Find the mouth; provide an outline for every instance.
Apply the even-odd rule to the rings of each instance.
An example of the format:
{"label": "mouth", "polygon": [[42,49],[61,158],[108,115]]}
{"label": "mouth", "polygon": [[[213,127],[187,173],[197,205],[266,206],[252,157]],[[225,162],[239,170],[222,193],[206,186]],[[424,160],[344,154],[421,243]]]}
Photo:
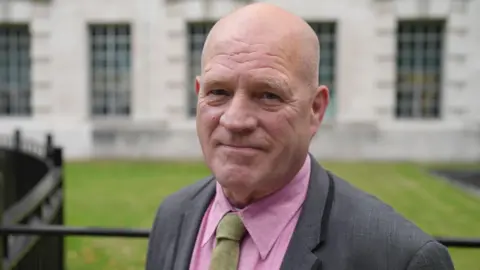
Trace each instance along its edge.
{"label": "mouth", "polygon": [[220,144],[219,146],[228,150],[243,152],[252,152],[261,151],[262,149],[258,147],[254,146],[243,145],[225,144]]}

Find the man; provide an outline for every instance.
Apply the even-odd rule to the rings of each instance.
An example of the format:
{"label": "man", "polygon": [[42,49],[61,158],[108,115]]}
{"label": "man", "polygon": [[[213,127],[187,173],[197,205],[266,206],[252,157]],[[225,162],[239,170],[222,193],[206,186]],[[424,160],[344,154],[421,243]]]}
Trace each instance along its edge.
{"label": "man", "polygon": [[329,98],[327,86],[318,86],[319,42],[313,30],[301,19],[277,7],[262,3],[256,3],[242,8],[218,21],[207,38],[202,57],[202,73],[195,83],[198,96],[197,131],[205,160],[213,175],[168,197],[159,208],[150,236],[146,266],[147,270],[211,270],[250,269],[267,270],[353,269],[357,270],[454,269],[446,248],[396,213],[391,208],[322,168],[308,152],[310,142],[321,124]]}

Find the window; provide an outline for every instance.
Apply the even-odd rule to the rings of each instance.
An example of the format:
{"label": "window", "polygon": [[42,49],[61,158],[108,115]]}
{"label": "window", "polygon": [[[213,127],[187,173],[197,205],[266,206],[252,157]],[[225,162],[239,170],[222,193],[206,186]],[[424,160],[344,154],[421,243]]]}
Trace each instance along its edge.
{"label": "window", "polygon": [[440,117],[441,87],[444,25],[444,21],[403,21],[398,23],[397,34],[397,51],[396,60],[397,64],[396,87],[396,105],[395,112],[397,118],[403,118],[432,119]]}
{"label": "window", "polygon": [[[334,83],[335,75],[335,23],[311,23],[310,24],[317,34],[321,44],[321,58],[319,76],[320,83],[328,86],[331,92],[331,103],[328,107],[325,118],[332,117],[335,111],[335,87]],[[194,83],[195,77],[201,73],[201,56],[203,45],[208,34],[214,23],[212,22],[199,22],[188,24],[188,40],[189,58],[188,95],[189,115],[193,117],[196,113],[196,102],[197,98],[194,89]]]}
{"label": "window", "polygon": [[129,25],[124,24],[112,25],[89,25],[90,63],[90,80],[91,102],[91,112],[92,116],[126,116],[130,114],[131,104],[131,30]]}
{"label": "window", "polygon": [[336,28],[335,23],[331,22],[308,22],[318,36],[320,44],[320,53],[319,76],[319,83],[328,87],[330,92],[330,102],[325,115],[325,119],[333,118],[335,114],[336,108],[336,91],[335,87],[336,51]]}
{"label": "window", "polygon": [[28,25],[0,25],[0,116],[26,116],[31,114],[31,82],[30,37],[29,29]]}
{"label": "window", "polygon": [[196,22],[187,24],[188,38],[189,61],[188,66],[189,67],[188,74],[188,80],[187,84],[188,96],[188,116],[196,116],[196,111],[197,97],[195,91],[195,84],[194,84],[196,76],[201,75],[201,57],[204,43],[209,32],[213,26],[215,22]]}

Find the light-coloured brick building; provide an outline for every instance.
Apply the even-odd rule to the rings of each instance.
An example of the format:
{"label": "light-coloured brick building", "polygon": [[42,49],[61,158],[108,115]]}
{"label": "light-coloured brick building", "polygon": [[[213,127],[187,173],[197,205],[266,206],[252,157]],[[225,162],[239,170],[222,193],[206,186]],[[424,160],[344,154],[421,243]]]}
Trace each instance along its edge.
{"label": "light-coloured brick building", "polygon": [[[67,158],[86,158],[104,156],[194,158],[202,155],[195,134],[194,114],[193,77],[199,70],[199,56],[205,35],[213,22],[230,11],[251,1],[230,0],[0,0],[0,133],[9,133],[18,127],[34,138],[52,131],[57,142],[65,146]],[[332,88],[333,97],[326,120],[312,145],[311,152],[323,159],[466,160],[480,160],[480,0],[276,0],[271,1],[305,18],[318,33],[322,46],[320,80]]]}

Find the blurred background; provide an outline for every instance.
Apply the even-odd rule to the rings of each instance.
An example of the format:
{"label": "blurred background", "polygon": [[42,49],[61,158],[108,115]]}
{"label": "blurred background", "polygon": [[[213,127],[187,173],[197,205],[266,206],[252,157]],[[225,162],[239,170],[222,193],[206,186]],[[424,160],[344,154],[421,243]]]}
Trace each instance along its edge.
{"label": "blurred background", "polygon": [[[66,225],[147,228],[152,224],[156,208],[165,196],[209,174],[202,160],[201,150],[196,137],[194,79],[200,72],[200,58],[204,40],[214,22],[234,9],[255,1],[235,0],[0,0],[0,134],[8,135],[19,129],[29,138],[43,141],[46,133],[52,134],[56,144],[63,147],[65,162],[65,211]],[[326,118],[311,146],[311,152],[326,167],[360,188],[378,196],[429,233],[440,236],[480,237],[480,172],[466,179],[435,175],[432,170],[480,171],[480,0],[273,0],[268,2],[276,4],[304,18],[317,33],[321,45],[320,82],[329,86],[332,95]],[[68,237],[66,259],[67,269],[143,269],[146,240]],[[480,249],[451,249],[457,269],[480,270]]]}

